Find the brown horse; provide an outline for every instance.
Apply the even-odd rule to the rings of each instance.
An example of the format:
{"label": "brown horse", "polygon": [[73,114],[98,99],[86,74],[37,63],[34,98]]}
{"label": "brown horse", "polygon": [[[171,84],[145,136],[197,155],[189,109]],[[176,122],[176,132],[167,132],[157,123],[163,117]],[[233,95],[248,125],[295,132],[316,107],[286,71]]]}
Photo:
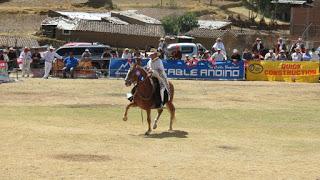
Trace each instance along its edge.
{"label": "brown horse", "polygon": [[[137,84],[135,93],[133,95],[133,101],[127,105],[123,118],[124,121],[127,121],[127,114],[130,107],[139,107],[147,112],[148,130],[144,135],[150,135],[151,131],[152,131],[151,126],[151,109],[156,109],[154,96],[155,90],[154,84],[152,79],[148,73],[140,66],[135,64],[129,70],[125,79],[125,84],[127,87],[133,84]],[[174,92],[174,88],[173,84],[169,81],[170,89],[170,100],[165,104],[170,113],[170,123],[169,130],[172,130],[172,127],[175,116],[175,107],[173,103]],[[157,129],[157,124],[162,113],[164,109],[158,109],[158,114],[154,122],[153,129]]]}

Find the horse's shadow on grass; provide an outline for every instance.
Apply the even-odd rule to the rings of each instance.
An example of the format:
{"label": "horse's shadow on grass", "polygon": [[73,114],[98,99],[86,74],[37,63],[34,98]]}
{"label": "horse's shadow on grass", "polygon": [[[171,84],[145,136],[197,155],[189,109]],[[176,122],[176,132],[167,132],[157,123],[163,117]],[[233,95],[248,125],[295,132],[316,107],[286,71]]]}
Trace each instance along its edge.
{"label": "horse's shadow on grass", "polygon": [[143,135],[146,138],[153,138],[157,139],[170,138],[188,138],[188,135],[189,133],[185,131],[177,130],[173,130],[175,131],[168,131],[160,133],[153,133],[147,136]]}

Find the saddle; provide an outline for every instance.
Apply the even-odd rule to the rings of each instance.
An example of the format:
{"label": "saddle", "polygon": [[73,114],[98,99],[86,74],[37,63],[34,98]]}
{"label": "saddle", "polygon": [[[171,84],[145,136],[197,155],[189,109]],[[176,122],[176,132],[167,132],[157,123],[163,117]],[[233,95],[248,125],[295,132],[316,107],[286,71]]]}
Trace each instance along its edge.
{"label": "saddle", "polygon": [[[153,77],[150,79],[152,79],[152,83],[154,90],[153,96],[152,99],[153,99],[155,108],[157,108],[161,107],[161,101],[160,88],[160,84],[157,78]],[[135,86],[131,91],[132,96],[128,96],[128,99],[131,103],[133,100],[133,94],[135,94],[137,86]],[[169,99],[167,90],[165,90],[164,95],[164,101],[162,105],[166,104],[167,103]]]}

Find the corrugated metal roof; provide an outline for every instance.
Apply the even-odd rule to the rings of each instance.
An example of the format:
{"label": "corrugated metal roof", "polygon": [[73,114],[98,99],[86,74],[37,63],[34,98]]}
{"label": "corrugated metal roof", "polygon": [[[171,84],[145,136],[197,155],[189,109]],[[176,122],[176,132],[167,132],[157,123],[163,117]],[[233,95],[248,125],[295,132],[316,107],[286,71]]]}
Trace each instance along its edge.
{"label": "corrugated metal roof", "polygon": [[287,4],[302,5],[308,2],[305,1],[307,0],[274,0],[270,2],[272,3]]}
{"label": "corrugated metal roof", "polygon": [[186,35],[188,35],[194,37],[212,38],[224,37],[223,36],[228,33],[229,33],[236,37],[240,35],[244,35],[255,34],[255,32],[254,31],[250,31],[232,30],[220,30],[208,29],[198,28],[194,28],[194,29],[186,33]]}
{"label": "corrugated metal roof", "polygon": [[16,47],[20,48],[25,47],[39,47],[38,41],[34,39],[30,38],[22,37],[6,36],[2,36],[1,34],[0,39],[0,46],[9,47]]}
{"label": "corrugated metal roof", "polygon": [[154,18],[141,14],[137,13],[137,10],[126,10],[128,11],[112,12],[112,13],[116,14],[120,14],[120,15],[128,17],[134,19],[138,20],[147,24],[155,24],[160,25],[161,23],[160,21]]}
{"label": "corrugated metal roof", "polygon": [[227,26],[231,24],[231,22],[224,21],[220,21],[204,20],[198,20],[199,28],[208,29],[220,29]]}
{"label": "corrugated metal roof", "polygon": [[104,18],[107,17],[111,17],[111,13],[110,12],[102,13],[96,13],[80,12],[67,12],[59,11],[55,11],[55,12],[67,17],[71,19],[75,19],[90,20],[101,21],[103,17]]}
{"label": "corrugated metal roof", "polygon": [[165,35],[165,33],[163,27],[158,25],[135,25],[131,24],[125,25],[121,25],[104,22],[92,21],[87,21],[81,20],[78,25],[73,29],[76,31],[83,31],[100,32],[113,33],[118,34],[137,35],[146,36],[157,37],[161,37]]}

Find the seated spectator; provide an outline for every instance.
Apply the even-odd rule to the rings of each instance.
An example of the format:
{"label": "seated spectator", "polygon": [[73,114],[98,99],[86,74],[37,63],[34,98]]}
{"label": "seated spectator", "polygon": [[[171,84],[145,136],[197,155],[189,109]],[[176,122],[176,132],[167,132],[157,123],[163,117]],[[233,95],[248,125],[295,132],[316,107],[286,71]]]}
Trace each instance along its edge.
{"label": "seated spectator", "polygon": [[314,47],[311,51],[311,60],[318,61],[320,60],[319,52],[315,50],[315,49]]}
{"label": "seated spectator", "polygon": [[91,54],[89,50],[90,49],[85,49],[85,51],[82,55],[81,58],[82,56],[82,60],[91,60],[92,55]]}
{"label": "seated spectator", "polygon": [[220,50],[222,49],[217,49],[217,52],[214,53],[211,58],[216,61],[223,61],[227,60],[227,58],[225,54]]}
{"label": "seated spectator", "polygon": [[291,58],[292,56],[292,61],[297,62],[302,61],[302,56],[301,49],[300,48],[296,48],[294,53],[292,53]]}
{"label": "seated spectator", "polygon": [[201,60],[210,61],[211,59],[210,51],[208,50],[207,49],[201,57]]}
{"label": "seated spectator", "polygon": [[193,55],[192,60],[192,65],[195,66],[196,66],[199,60],[198,61],[197,55]]}
{"label": "seated spectator", "polygon": [[231,56],[231,60],[236,63],[237,62],[241,61],[242,59],[241,60],[241,55],[240,55],[238,50],[236,49],[234,49],[232,55]]}
{"label": "seated spectator", "polygon": [[276,55],[271,48],[269,51],[265,56],[264,60],[276,60]]}
{"label": "seated spectator", "polygon": [[79,61],[78,59],[74,57],[72,50],[69,54],[69,57],[65,58],[64,61],[64,65],[65,65],[63,69],[63,78],[64,78],[68,77],[66,76],[67,72],[70,72],[71,76],[71,78],[74,78],[74,73],[75,69],[77,66]]}
{"label": "seated spectator", "polygon": [[225,48],[224,43],[223,43],[221,38],[217,38],[215,43],[212,47],[212,51],[215,52],[219,49],[226,55],[226,51]]}
{"label": "seated spectator", "polygon": [[264,60],[264,57],[258,52],[254,52],[253,55],[253,59],[256,60]]}
{"label": "seated spectator", "polygon": [[250,53],[248,48],[246,48],[243,53],[242,55],[242,59],[246,61],[248,61],[253,60],[253,56],[251,52]]}
{"label": "seated spectator", "polygon": [[185,55],[185,62],[187,66],[192,66],[192,60],[189,55]]}
{"label": "seated spectator", "polygon": [[288,59],[284,50],[280,50],[280,53],[276,56],[276,60],[283,61],[288,60]]}
{"label": "seated spectator", "polygon": [[113,56],[111,53],[110,49],[106,48],[103,53],[101,57],[101,59],[111,59]]}
{"label": "seated spectator", "polygon": [[126,49],[124,50],[122,55],[122,59],[131,59],[132,57],[132,56],[129,49],[128,48],[124,48]]}
{"label": "seated spectator", "polygon": [[305,46],[301,37],[299,37],[297,41],[291,46],[290,50],[291,52],[295,52],[295,51],[297,48],[301,50],[299,51],[302,52],[300,51],[305,52]]}
{"label": "seated spectator", "polygon": [[310,54],[308,49],[307,48],[303,54],[302,52],[302,60],[305,61],[310,61],[312,59],[311,54]]}

